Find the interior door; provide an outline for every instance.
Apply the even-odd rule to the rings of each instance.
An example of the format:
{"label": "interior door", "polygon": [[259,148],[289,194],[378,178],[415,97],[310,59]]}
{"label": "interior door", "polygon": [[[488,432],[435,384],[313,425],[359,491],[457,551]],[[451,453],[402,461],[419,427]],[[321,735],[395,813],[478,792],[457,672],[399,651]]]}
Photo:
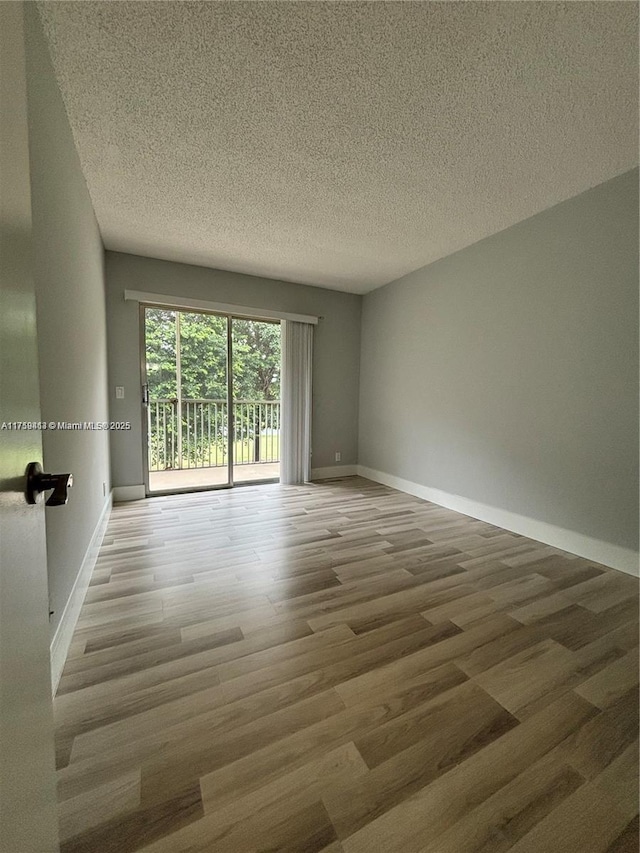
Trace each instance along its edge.
{"label": "interior door", "polygon": [[58,850],[53,737],[44,510],[42,504],[28,506],[25,500],[25,469],[30,461],[42,461],[41,434],[37,429],[15,429],[12,424],[37,423],[40,419],[34,287],[30,259],[31,220],[22,3],[0,3],[0,99],[3,117],[0,126],[0,406],[0,456],[0,844],[3,853],[51,853]]}

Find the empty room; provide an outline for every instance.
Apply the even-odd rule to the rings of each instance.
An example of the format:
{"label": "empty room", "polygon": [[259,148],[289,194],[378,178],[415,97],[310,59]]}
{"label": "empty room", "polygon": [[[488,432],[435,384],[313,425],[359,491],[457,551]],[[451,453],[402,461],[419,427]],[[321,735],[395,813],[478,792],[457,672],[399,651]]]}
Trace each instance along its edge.
{"label": "empty room", "polygon": [[638,853],[639,350],[638,2],[373,2],[0,0],[0,851],[19,853]]}

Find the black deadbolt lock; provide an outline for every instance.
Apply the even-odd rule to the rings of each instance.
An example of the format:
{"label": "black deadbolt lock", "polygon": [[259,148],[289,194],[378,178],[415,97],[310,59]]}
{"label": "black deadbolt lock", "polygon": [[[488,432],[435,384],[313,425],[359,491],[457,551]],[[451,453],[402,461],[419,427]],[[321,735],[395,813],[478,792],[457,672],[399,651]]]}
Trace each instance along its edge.
{"label": "black deadbolt lock", "polygon": [[53,489],[53,492],[46,501],[46,506],[56,506],[65,505],[68,501],[68,490],[73,484],[73,474],[52,474],[44,473],[41,465],[37,462],[32,462],[27,466],[26,498],[28,504],[36,504],[40,493]]}

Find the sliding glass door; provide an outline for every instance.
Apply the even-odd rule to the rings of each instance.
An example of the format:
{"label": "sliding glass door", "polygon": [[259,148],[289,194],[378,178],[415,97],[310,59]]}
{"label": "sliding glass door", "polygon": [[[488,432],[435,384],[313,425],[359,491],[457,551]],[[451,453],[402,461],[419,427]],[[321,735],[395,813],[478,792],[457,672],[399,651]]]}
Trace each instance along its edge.
{"label": "sliding glass door", "polygon": [[232,478],[234,483],[250,482],[267,479],[278,479],[280,472],[280,389],[281,327],[278,323],[232,318],[232,382],[234,441]]}
{"label": "sliding glass door", "polygon": [[153,494],[227,487],[237,483],[276,480],[279,476],[280,395],[280,324],[216,314],[143,306],[144,350],[142,362],[146,425],[145,436],[145,454],[147,462],[147,492]]}

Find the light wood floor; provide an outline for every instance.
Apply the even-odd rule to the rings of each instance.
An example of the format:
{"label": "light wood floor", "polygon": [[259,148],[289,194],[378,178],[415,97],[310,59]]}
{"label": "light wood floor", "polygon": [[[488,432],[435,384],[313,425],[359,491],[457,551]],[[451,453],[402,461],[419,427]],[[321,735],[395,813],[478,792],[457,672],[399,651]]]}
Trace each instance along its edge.
{"label": "light wood floor", "polygon": [[638,850],[638,584],[633,578],[365,480],[352,478],[299,487],[267,485],[214,493],[160,498],[115,507],[55,702],[62,853],[254,853],[258,851],[382,853],[620,853]]}

